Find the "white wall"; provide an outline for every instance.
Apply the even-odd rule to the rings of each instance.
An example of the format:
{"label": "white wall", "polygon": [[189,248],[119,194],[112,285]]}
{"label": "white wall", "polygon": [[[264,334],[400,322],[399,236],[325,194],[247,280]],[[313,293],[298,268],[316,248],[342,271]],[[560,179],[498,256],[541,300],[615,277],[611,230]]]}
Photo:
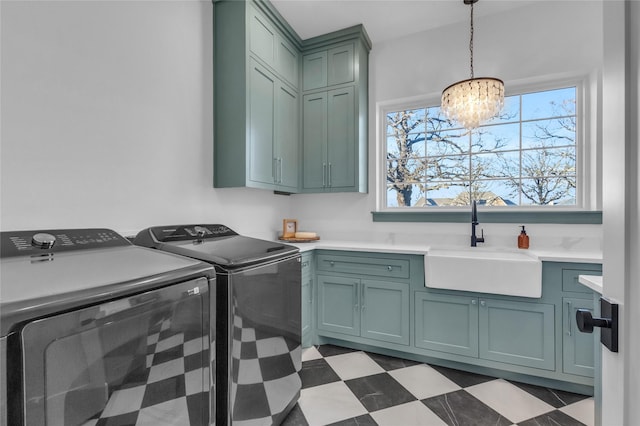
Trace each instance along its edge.
{"label": "white wall", "polygon": [[[281,228],[282,217],[297,217],[300,228],[318,231],[323,238],[358,238],[384,241],[429,239],[466,244],[469,231],[464,224],[405,224],[373,223],[370,212],[375,209],[375,109],[376,102],[438,92],[453,81],[468,76],[468,22],[373,46],[370,61],[370,194],[344,194],[277,196],[266,190],[212,189],[212,6],[210,1],[41,1],[4,1],[0,2],[1,28],[1,167],[0,226],[1,230],[66,227],[109,227],[128,234],[150,225],[191,222],[222,222],[245,234],[273,238]],[[592,73],[601,66],[602,46],[601,2],[597,1],[547,2],[516,9],[501,16],[476,19],[475,66],[477,74],[498,75],[507,83],[561,73]],[[600,226],[529,225],[533,246],[549,239],[553,245],[574,246],[600,246]],[[489,244],[510,244],[517,233],[516,225],[483,224]]]}
{"label": "white wall", "polygon": [[152,225],[194,222],[223,223],[244,234],[271,237],[281,228],[282,218],[288,216],[290,199],[267,191],[212,188],[213,128],[212,1],[4,1],[0,3],[1,27],[1,185],[0,226],[2,230],[78,227],[109,227],[128,234]]}
{"label": "white wall", "polygon": [[[373,223],[370,212],[376,210],[376,107],[376,103],[420,95],[439,95],[442,89],[453,82],[469,77],[469,21],[378,44],[373,47],[370,57],[369,194],[348,194],[294,195],[291,213],[298,219],[300,228],[312,230],[331,238],[354,237],[381,241],[400,240],[417,240],[429,243],[444,241],[466,244],[470,235],[467,224],[439,224]],[[498,76],[504,80],[508,90],[509,84],[531,82],[550,76],[595,76],[594,87],[598,86],[598,78],[602,63],[602,5],[600,1],[543,1],[533,5],[516,8],[503,14],[474,19],[474,68],[476,76],[487,75]],[[546,244],[599,249],[601,244],[601,225],[529,225],[532,246]],[[489,245],[514,245],[518,230],[517,224],[483,224]],[[597,147],[597,127],[593,130],[594,152]],[[596,118],[597,108],[590,113]]]}

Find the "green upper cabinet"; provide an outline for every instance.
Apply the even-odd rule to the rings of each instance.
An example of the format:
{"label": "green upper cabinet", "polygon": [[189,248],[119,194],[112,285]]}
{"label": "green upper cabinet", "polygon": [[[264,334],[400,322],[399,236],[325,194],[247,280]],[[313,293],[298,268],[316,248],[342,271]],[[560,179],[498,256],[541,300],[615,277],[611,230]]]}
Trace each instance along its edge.
{"label": "green upper cabinet", "polygon": [[303,162],[303,186],[305,190],[316,192],[328,191],[333,192],[357,191],[357,173],[358,168],[357,155],[354,88],[349,87],[305,95],[303,101],[303,149],[304,153]]}
{"label": "green upper cabinet", "polygon": [[248,187],[287,192],[367,192],[368,69],[368,55],[371,45],[364,28],[360,25],[302,41],[272,5],[266,0],[214,0],[214,187]]}
{"label": "green upper cabinet", "polygon": [[315,47],[305,50],[302,60],[302,86],[303,90],[302,113],[302,192],[367,192],[368,63],[368,53],[371,46],[362,26],[358,26],[325,36],[304,42]]}
{"label": "green upper cabinet", "polygon": [[312,90],[345,83],[353,83],[355,78],[354,69],[355,64],[354,49],[354,43],[348,43],[326,50],[324,50],[303,56],[303,91]]}
{"label": "green upper cabinet", "polygon": [[300,97],[298,89],[301,52],[299,39],[288,27],[273,8],[264,2],[216,1],[214,5],[215,28],[214,59],[214,187],[251,187],[297,193],[299,185],[300,134]]}

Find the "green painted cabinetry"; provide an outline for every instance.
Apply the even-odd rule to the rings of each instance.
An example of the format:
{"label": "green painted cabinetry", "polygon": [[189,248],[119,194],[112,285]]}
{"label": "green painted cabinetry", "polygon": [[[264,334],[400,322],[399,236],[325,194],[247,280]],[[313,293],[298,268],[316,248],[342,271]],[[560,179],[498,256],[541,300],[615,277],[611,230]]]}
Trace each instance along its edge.
{"label": "green painted cabinetry", "polygon": [[302,192],[367,192],[367,133],[368,111],[368,53],[371,47],[369,40],[361,25],[322,37],[304,41],[306,45],[314,47],[306,49],[302,61],[302,83],[303,91],[302,114]]}
{"label": "green painted cabinetry", "polygon": [[261,1],[216,1],[214,5],[215,30],[214,55],[214,187],[250,187],[291,192],[297,192],[299,185],[300,121],[299,117],[300,103],[299,91],[300,41],[269,4]]}
{"label": "green painted cabinetry", "polygon": [[445,294],[434,294],[426,292],[415,292],[415,347],[472,357],[478,357],[478,338],[478,301],[476,297]]}
{"label": "green painted cabinetry", "polygon": [[385,342],[401,345],[410,345],[410,310],[409,262],[395,257],[383,257],[373,254],[336,255],[332,252],[320,252],[316,258],[317,284],[317,327],[319,335],[337,336],[341,335],[362,337],[365,341]]}
{"label": "green painted cabinetry", "polygon": [[422,256],[384,253],[372,253],[345,251],[315,250],[316,295],[316,318],[314,344],[331,343],[473,371],[576,392],[592,393],[596,344],[593,334],[578,333],[575,321],[575,310],[594,308],[593,291],[577,283],[577,277],[582,274],[597,275],[601,274],[601,264],[543,262],[541,298],[529,298],[425,288],[424,283],[424,265]]}
{"label": "green painted cabinetry", "polygon": [[576,320],[576,311],[579,309],[586,309],[592,312],[595,316],[593,299],[571,298],[563,298],[563,332],[562,336],[563,346],[563,352],[562,365],[564,373],[575,374],[588,377],[594,377],[595,346],[598,340],[594,338],[594,334],[583,333],[578,330]]}
{"label": "green painted cabinetry", "polygon": [[415,297],[416,346],[436,351],[507,363],[551,370],[555,369],[554,318],[554,305],[547,304],[495,299],[470,295],[458,295],[453,292],[438,293],[418,292]]}

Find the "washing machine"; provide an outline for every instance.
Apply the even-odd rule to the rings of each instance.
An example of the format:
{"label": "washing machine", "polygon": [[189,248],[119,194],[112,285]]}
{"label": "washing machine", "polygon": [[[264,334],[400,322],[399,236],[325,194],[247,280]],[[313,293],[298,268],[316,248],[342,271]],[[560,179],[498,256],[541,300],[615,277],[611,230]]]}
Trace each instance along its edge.
{"label": "washing machine", "polygon": [[212,373],[215,369],[215,320],[215,270],[210,264],[137,246],[111,229],[55,229],[45,230],[2,232],[0,262],[0,360],[1,424],[12,426],[141,425],[200,426],[214,423],[215,380]]}
{"label": "washing machine", "polygon": [[240,235],[228,227],[220,224],[183,225],[150,227],[140,232],[134,240],[135,244],[186,256],[215,265],[217,281],[217,325],[216,417],[218,425],[279,425],[298,401],[301,388],[301,265],[298,247]]}

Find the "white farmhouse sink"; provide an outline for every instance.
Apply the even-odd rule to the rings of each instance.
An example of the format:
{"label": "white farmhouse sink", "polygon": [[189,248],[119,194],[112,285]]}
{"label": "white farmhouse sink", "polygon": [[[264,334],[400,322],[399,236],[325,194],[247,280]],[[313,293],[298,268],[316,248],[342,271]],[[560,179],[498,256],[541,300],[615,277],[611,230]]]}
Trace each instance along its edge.
{"label": "white farmhouse sink", "polygon": [[542,261],[522,251],[503,251],[480,248],[440,249],[429,249],[425,257],[425,287],[454,290],[536,298],[541,298],[542,276]]}

